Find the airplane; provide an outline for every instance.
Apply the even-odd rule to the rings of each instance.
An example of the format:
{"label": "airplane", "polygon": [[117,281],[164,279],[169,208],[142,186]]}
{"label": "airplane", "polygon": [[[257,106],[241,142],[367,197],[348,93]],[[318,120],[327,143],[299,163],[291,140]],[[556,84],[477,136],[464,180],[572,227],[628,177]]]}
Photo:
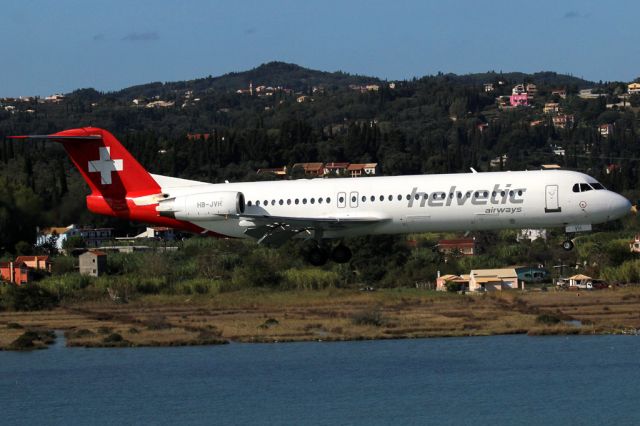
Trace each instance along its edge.
{"label": "airplane", "polygon": [[[625,197],[606,189],[595,179],[583,173],[565,170],[546,170],[469,173],[356,178],[306,179],[278,181],[225,183],[214,184],[148,173],[110,132],[96,127],[70,129],[49,135],[11,136],[15,139],[46,139],[61,143],[92,191],[86,198],[88,209],[93,213],[164,226],[209,236],[253,239],[259,244],[276,247],[293,238],[312,240],[315,244],[306,257],[315,266],[323,265],[330,259],[338,263],[347,263],[353,254],[341,239],[352,236],[450,231],[495,230],[509,228],[533,228],[564,227],[567,234],[592,230],[592,225],[621,218],[630,212],[631,204]],[[570,251],[574,245],[570,238],[561,245]],[[332,248],[329,240],[340,240]]]}

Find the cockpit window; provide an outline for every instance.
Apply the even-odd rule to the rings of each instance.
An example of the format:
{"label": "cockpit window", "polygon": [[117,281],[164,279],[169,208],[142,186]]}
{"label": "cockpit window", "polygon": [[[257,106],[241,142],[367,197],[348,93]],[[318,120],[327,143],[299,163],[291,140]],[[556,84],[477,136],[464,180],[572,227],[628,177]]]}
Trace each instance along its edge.
{"label": "cockpit window", "polygon": [[572,191],[577,193],[580,192],[580,185],[577,183],[573,185]]}
{"label": "cockpit window", "polygon": [[589,184],[585,183],[581,183],[580,186],[580,191],[583,192],[589,191],[593,189]]}
{"label": "cockpit window", "polygon": [[597,183],[591,183],[591,185],[594,189],[599,190],[605,190],[605,188],[601,183],[595,182]]}

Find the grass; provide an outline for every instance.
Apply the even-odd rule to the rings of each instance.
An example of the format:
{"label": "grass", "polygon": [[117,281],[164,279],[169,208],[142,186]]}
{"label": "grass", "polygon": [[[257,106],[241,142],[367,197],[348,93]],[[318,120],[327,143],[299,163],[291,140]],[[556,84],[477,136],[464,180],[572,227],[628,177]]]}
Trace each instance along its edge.
{"label": "grass", "polygon": [[[6,347],[26,330],[40,328],[65,330],[68,344],[74,346],[166,346],[225,343],[229,341],[256,342],[323,340],[346,340],[485,335],[523,333],[535,335],[585,333],[612,333],[630,329],[640,329],[640,288],[585,292],[513,292],[468,296],[415,289],[388,289],[372,292],[338,289],[283,291],[255,289],[211,295],[152,295],[140,297],[125,304],[116,304],[109,300],[79,302],[49,311],[0,313],[0,347]],[[546,318],[581,320],[583,328],[571,327]],[[17,323],[25,329],[15,328]]]}

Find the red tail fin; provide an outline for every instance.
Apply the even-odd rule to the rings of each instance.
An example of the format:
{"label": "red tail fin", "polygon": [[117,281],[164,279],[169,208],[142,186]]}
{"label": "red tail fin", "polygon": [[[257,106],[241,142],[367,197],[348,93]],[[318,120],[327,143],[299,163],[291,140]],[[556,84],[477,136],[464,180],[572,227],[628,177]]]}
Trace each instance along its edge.
{"label": "red tail fin", "polygon": [[120,216],[128,216],[129,207],[126,199],[156,194],[161,192],[160,186],[110,132],[99,128],[88,127],[66,130],[50,135],[16,136],[12,138],[42,138],[61,142],[74,164],[90,187],[92,194],[87,197],[87,202],[89,209],[97,213]]}
{"label": "red tail fin", "polygon": [[117,199],[123,199],[127,197],[136,197],[160,193],[160,187],[151,176],[109,131],[97,128],[87,127],[67,130],[51,135],[51,139],[59,138],[74,164],[80,172],[90,187],[94,195],[101,195],[106,198]]}

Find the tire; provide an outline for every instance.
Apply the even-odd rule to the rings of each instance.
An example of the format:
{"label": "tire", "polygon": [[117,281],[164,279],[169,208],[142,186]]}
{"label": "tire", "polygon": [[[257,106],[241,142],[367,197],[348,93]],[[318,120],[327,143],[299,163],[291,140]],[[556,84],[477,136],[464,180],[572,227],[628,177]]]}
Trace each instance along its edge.
{"label": "tire", "polygon": [[574,247],[574,243],[570,240],[567,240],[562,243],[562,248],[567,251],[571,251]]}
{"label": "tire", "polygon": [[307,258],[308,262],[315,266],[321,266],[327,263],[328,258],[328,254],[326,251],[316,247],[309,251]]}
{"label": "tire", "polygon": [[352,257],[352,252],[347,246],[340,244],[333,249],[331,255],[331,259],[335,262],[340,264],[349,262]]}

